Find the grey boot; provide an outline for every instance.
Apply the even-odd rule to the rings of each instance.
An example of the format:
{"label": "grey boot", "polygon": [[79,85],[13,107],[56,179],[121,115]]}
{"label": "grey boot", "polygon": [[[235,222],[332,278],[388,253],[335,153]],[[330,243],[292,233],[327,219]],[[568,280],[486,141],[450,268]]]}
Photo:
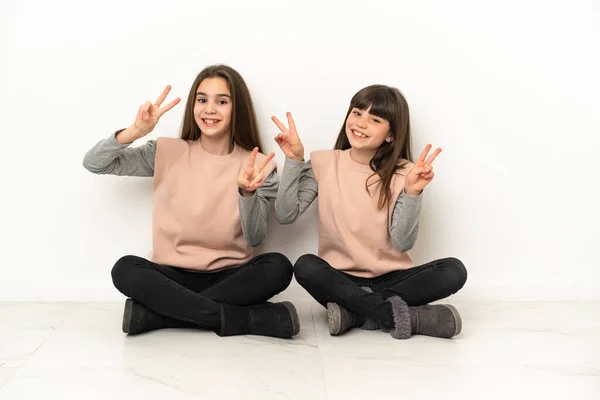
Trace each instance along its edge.
{"label": "grey boot", "polygon": [[460,334],[462,327],[462,321],[460,315],[454,306],[450,305],[422,305],[424,306],[410,307],[411,322],[413,334],[418,334],[436,337],[446,338],[450,338]]}
{"label": "grey boot", "polygon": [[339,335],[351,329],[352,328],[360,326],[364,321],[364,317],[349,311],[340,305],[339,304],[330,302],[331,303],[327,303],[327,310],[329,331],[330,335],[335,336]]}
{"label": "grey boot", "polygon": [[400,296],[392,296],[386,300],[391,304],[394,327],[390,329],[386,329],[386,327],[382,326],[382,330],[390,333],[391,336],[396,339],[406,339],[410,337],[412,333],[411,330],[411,314],[405,301]]}
{"label": "grey boot", "polygon": [[[327,303],[329,333],[334,336],[339,335],[353,328],[357,327],[364,330],[377,330],[381,327],[375,319],[357,314],[346,309],[342,306],[336,303]],[[369,287],[363,286],[362,289],[369,293],[374,293]]]}

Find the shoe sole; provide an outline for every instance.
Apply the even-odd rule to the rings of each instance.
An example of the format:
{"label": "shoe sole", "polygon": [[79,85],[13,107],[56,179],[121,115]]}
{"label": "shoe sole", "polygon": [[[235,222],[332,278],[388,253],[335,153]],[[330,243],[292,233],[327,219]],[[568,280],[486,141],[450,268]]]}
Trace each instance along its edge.
{"label": "shoe sole", "polygon": [[133,300],[131,299],[127,299],[125,303],[122,327],[123,332],[129,334],[133,308]]}
{"label": "shoe sole", "polygon": [[300,330],[300,323],[298,314],[296,309],[293,303],[286,301],[281,304],[285,305],[289,312],[291,317],[292,323],[292,328],[293,332],[291,336],[294,336],[298,334]]}
{"label": "shoe sole", "polygon": [[455,307],[451,305],[447,304],[443,305],[450,310],[456,322],[456,326],[454,334],[451,337],[456,336],[461,333],[462,329],[462,320],[459,313]]}
{"label": "shoe sole", "polygon": [[328,322],[329,330],[330,335],[334,336],[339,335],[341,328],[341,311],[339,305],[336,303],[327,303]]}

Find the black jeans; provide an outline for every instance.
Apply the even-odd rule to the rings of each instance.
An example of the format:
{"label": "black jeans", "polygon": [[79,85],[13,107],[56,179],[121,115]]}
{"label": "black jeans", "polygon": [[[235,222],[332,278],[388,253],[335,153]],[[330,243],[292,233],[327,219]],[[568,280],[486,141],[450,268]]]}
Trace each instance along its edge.
{"label": "black jeans", "polygon": [[[385,326],[393,326],[391,310],[391,304],[385,300],[393,296],[399,296],[410,306],[423,305],[449,296],[455,293],[463,287],[467,278],[467,272],[462,262],[455,258],[445,258],[405,270],[394,271],[375,278],[359,278],[335,269],[324,260],[315,255],[308,254],[299,258],[294,267],[294,274],[299,284],[307,290],[312,297],[325,307],[328,302],[335,302],[352,311],[361,315],[373,318]],[[373,293],[366,292],[362,287],[369,287]]]}
{"label": "black jeans", "polygon": [[258,256],[238,267],[216,272],[197,272],[154,263],[143,258],[129,255],[118,260],[112,270],[113,283],[120,292],[166,318],[166,327],[199,327],[215,331],[221,329],[221,320],[219,303],[241,306],[246,306],[264,303],[272,297],[286,289],[291,281],[293,273],[291,262],[284,255],[277,253],[266,253]]}

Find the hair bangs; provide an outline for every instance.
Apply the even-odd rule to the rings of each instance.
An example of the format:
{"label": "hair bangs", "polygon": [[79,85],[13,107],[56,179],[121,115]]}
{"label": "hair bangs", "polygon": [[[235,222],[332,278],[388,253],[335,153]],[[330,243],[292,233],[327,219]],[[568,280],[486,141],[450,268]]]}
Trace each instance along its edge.
{"label": "hair bangs", "polygon": [[376,85],[366,88],[358,93],[353,100],[352,107],[365,111],[367,111],[371,114],[391,122],[398,113],[397,102],[393,94],[388,87]]}

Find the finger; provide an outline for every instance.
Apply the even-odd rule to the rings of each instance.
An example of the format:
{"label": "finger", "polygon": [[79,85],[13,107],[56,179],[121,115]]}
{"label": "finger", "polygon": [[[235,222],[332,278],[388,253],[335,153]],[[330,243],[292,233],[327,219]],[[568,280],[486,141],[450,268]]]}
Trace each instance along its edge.
{"label": "finger", "polygon": [[142,120],[145,120],[149,118],[149,110],[151,106],[151,104],[150,102],[146,102],[144,105],[140,106],[140,116]]}
{"label": "finger", "polygon": [[418,166],[413,167],[411,172],[414,174],[421,175],[429,173],[432,171],[432,167],[428,165],[427,165],[420,167],[421,166],[417,167]]}
{"label": "finger", "polygon": [[160,115],[162,115],[173,108],[174,107],[179,103],[181,99],[179,98],[177,98],[171,102],[164,107],[160,109]]}
{"label": "finger", "polygon": [[274,157],[275,155],[272,151],[260,164],[258,167],[258,170],[259,172],[263,170]]}
{"label": "finger", "polygon": [[429,181],[431,181],[433,179],[434,175],[435,175],[433,171],[423,176],[423,178]]}
{"label": "finger", "polygon": [[241,172],[240,175],[242,178],[248,182],[249,182],[254,174],[254,167],[249,166],[245,166]]}
{"label": "finger", "polygon": [[255,166],[247,166],[245,170],[245,174],[244,175],[248,182],[251,182],[255,175],[256,175],[256,171],[254,167]]}
{"label": "finger", "polygon": [[250,156],[249,155],[248,163],[247,165],[249,170],[252,169],[253,171],[256,158],[256,156],[258,152],[258,147],[255,147],[252,152]]}
{"label": "finger", "polygon": [[165,99],[169,93],[171,89],[171,85],[167,85],[163,92],[161,94],[157,99],[155,103],[153,103],[157,106],[160,106]]}
{"label": "finger", "polygon": [[441,152],[442,150],[441,148],[437,148],[434,152],[434,153],[429,156],[425,162],[426,165],[430,165]]}
{"label": "finger", "polygon": [[244,188],[248,183],[247,178],[246,180],[245,172],[241,172],[239,177],[238,178],[238,185],[240,188]]}
{"label": "finger", "polygon": [[285,143],[289,142],[288,137],[286,135],[282,134],[278,134],[275,138],[277,142],[281,144],[285,144]]}
{"label": "finger", "polygon": [[432,146],[431,144],[427,144],[427,145],[420,155],[418,161],[416,162],[424,162],[426,157]]}
{"label": "finger", "polygon": [[286,132],[287,130],[287,129],[274,115],[271,119],[277,126],[281,131],[282,132]]}
{"label": "finger", "polygon": [[250,190],[254,191],[260,189],[264,184],[264,183],[263,179],[259,179],[261,180],[251,182],[249,186],[250,186]]}
{"label": "finger", "polygon": [[262,184],[263,177],[262,173],[260,173],[250,182],[250,186],[254,187],[255,186],[260,185],[258,186],[262,186]]}
{"label": "finger", "polygon": [[286,114],[290,131],[292,131],[296,132],[296,128],[295,123],[293,119],[292,114],[289,112],[286,113]]}

